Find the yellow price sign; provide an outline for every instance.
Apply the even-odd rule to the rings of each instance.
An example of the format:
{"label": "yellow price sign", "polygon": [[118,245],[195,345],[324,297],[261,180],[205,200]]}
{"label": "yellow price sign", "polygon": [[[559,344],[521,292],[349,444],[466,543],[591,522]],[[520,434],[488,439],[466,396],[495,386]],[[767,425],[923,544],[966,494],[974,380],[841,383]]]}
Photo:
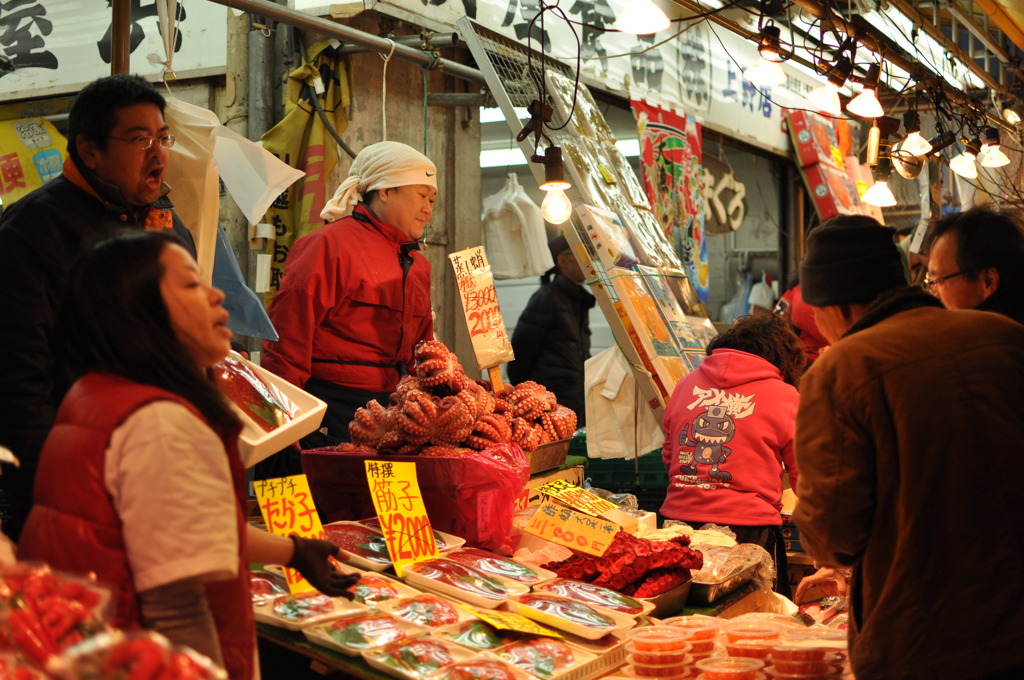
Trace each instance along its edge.
{"label": "yellow price sign", "polygon": [[472,608],[466,607],[475,615],[485,622],[498,629],[514,631],[534,635],[540,635],[561,638],[561,634],[517,613],[497,610]]}
{"label": "yellow price sign", "polygon": [[[253,485],[262,516],[270,532],[285,536],[296,534],[302,537],[327,539],[316,510],[306,476],[301,474],[287,477],[253,481]],[[285,575],[291,593],[305,592],[314,589],[295,569],[285,568]]]}
{"label": "yellow price sign", "polygon": [[604,554],[619,530],[619,525],[574,511],[569,508],[545,501],[539,508],[525,529],[527,532],[577,551],[599,556]]}
{"label": "yellow price sign", "polygon": [[841,152],[837,146],[831,146],[830,149],[832,157],[834,164],[841,170],[845,170],[845,164],[844,159]]}
{"label": "yellow price sign", "polygon": [[537,489],[542,493],[554,497],[560,502],[584,513],[597,517],[610,510],[615,510],[618,506],[578,486],[571,484],[564,480],[556,480],[543,485]]}
{"label": "yellow price sign", "polygon": [[437,556],[439,552],[419,488],[415,463],[383,460],[365,460],[366,475],[377,516],[393,563],[398,576],[404,576],[404,566]]}

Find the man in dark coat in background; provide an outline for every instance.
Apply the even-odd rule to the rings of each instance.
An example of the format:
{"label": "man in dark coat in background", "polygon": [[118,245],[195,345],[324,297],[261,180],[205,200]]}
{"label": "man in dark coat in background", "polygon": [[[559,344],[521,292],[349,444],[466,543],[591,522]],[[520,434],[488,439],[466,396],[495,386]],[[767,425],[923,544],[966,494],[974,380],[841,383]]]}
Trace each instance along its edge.
{"label": "man in dark coat in background", "polygon": [[61,175],[10,205],[0,219],[0,315],[3,331],[0,335],[0,444],[10,449],[20,460],[20,468],[5,464],[1,481],[9,506],[2,530],[15,541],[31,506],[32,489],[39,454],[67,385],[55,373],[49,343],[55,314],[64,295],[70,269],[79,256],[96,242],[123,229],[172,230],[190,253],[196,254],[192,236],[173,212],[163,179],[168,160],[168,148],[175,144],[164,118],[165,98],[142,77],[122,74],[97,79],[85,87],[74,100],[68,119],[68,155]]}
{"label": "man in dark coat in background", "polygon": [[1017,214],[985,207],[978,207],[935,221],[929,228],[928,273],[924,281],[948,309],[975,309],[1000,313],[1024,324],[1024,228]]}
{"label": "man in dark coat in background", "polygon": [[584,275],[564,236],[557,236],[548,242],[555,266],[541,277],[541,287],[532,296],[515,326],[512,341],[515,358],[508,366],[508,375],[511,382],[516,383],[531,380],[543,385],[555,394],[560,404],[576,412],[579,427],[585,426],[585,402],[584,363],[590,355],[591,335],[589,324],[589,310],[595,305],[595,298],[583,288]]}

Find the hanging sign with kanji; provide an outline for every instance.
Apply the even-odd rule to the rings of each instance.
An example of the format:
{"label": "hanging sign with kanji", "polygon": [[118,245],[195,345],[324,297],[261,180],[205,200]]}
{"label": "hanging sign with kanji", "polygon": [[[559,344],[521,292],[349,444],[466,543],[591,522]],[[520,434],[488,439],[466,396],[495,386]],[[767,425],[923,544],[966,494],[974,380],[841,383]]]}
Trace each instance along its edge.
{"label": "hanging sign with kanji", "polygon": [[377,459],[365,461],[366,473],[372,499],[396,573],[400,577],[404,576],[404,565],[435,557],[439,554],[433,533],[418,484],[415,463]]}
{"label": "hanging sign with kanji", "polygon": [[449,258],[452,264],[476,360],[480,370],[489,369],[514,359],[511,343],[500,310],[492,273],[483,245],[450,254]]}
{"label": "hanging sign with kanji", "polygon": [[[253,481],[254,489],[264,522],[271,533],[286,536],[295,534],[305,538],[327,539],[317,513],[305,474],[293,476]],[[315,589],[295,569],[285,568],[285,576],[291,592],[297,593]]]}
{"label": "hanging sign with kanji", "polygon": [[574,550],[597,556],[603,555],[613,540],[620,527],[616,524],[581,513],[546,500],[540,506],[525,529],[527,532]]}
{"label": "hanging sign with kanji", "polygon": [[587,490],[563,480],[555,480],[539,487],[538,491],[553,498],[562,504],[592,516],[602,518],[620,525],[624,529],[631,532],[635,530],[638,524],[638,519],[622,511],[614,504]]}

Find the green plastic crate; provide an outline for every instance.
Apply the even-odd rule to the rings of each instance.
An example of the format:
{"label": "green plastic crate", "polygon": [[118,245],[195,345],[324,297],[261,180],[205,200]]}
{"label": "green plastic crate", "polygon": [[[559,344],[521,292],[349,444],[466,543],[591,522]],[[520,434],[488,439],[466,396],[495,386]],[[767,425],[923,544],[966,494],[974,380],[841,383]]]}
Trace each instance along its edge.
{"label": "green plastic crate", "polygon": [[633,459],[590,459],[586,474],[592,486],[615,492],[626,491],[632,492],[637,489],[664,492],[668,484],[668,477],[661,458],[660,449],[639,458],[639,465]]}

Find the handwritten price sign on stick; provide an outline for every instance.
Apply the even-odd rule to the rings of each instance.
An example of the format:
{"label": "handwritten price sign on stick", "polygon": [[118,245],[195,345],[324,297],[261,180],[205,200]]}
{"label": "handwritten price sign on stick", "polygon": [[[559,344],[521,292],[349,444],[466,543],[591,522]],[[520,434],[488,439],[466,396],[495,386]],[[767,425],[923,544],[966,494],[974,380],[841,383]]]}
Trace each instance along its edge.
{"label": "handwritten price sign on stick", "polygon": [[452,264],[478,368],[489,371],[495,392],[501,388],[501,379],[496,367],[515,358],[499,306],[492,273],[483,247],[479,246],[450,254],[449,258]]}
{"label": "handwritten price sign on stick", "polygon": [[439,554],[434,536],[418,485],[415,463],[380,460],[366,460],[365,465],[371,495],[393,564],[398,576],[404,576],[404,565],[435,557]]}
{"label": "handwritten price sign on stick", "polygon": [[619,530],[619,525],[574,511],[569,508],[545,501],[539,508],[525,529],[527,532],[574,550],[597,556],[603,555]]}
{"label": "handwritten price sign on stick", "polygon": [[[285,536],[296,534],[302,537],[327,539],[314,505],[306,476],[301,474],[288,477],[253,481],[254,488],[262,516],[270,532]],[[285,568],[286,579],[291,593],[307,592],[314,589],[295,569]]]}
{"label": "handwritten price sign on stick", "polygon": [[638,519],[618,509],[616,505],[578,486],[571,484],[564,480],[555,480],[537,488],[540,492],[554,498],[561,503],[572,508],[593,516],[602,518],[618,524],[628,531],[635,531],[638,524]]}

